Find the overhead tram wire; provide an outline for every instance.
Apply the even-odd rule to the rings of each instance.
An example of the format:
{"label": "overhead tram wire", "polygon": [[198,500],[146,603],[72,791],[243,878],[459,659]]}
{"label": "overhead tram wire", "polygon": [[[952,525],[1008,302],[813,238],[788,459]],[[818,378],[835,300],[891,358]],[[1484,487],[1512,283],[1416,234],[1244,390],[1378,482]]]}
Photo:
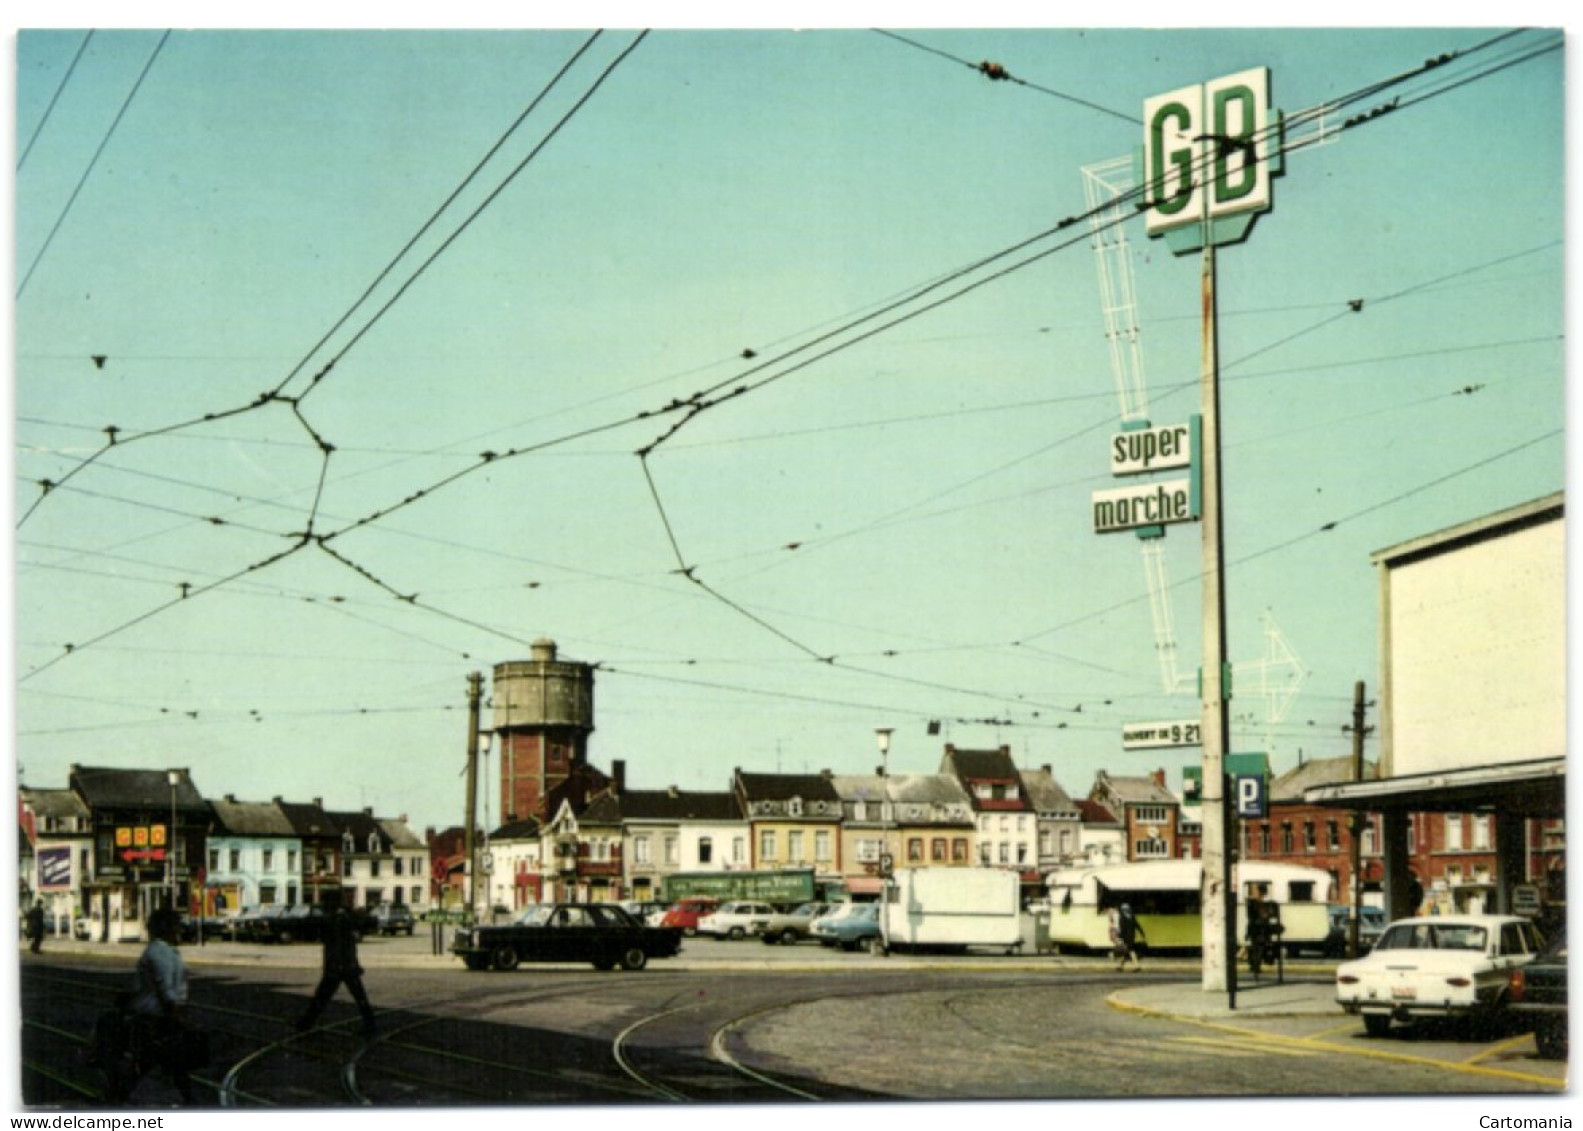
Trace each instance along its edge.
{"label": "overhead tram wire", "polygon": [[[875,334],[927,311],[942,302],[949,301],[1001,276],[1046,256],[1068,244],[1049,249],[992,275],[987,279],[979,280],[945,297],[938,302],[906,314],[899,318],[800,363],[782,372],[776,373],[745,386],[740,386],[727,396],[711,401],[700,400],[699,396],[695,395],[690,412],[664,435],[638,453],[660,514],[677,556],[683,575],[701,585],[692,567],[688,565],[676,541],[669,517],[654,485],[648,466],[648,456],[653,450],[673,436],[702,411],[724,401],[754,390],[781,378],[838,350],[844,349]],[[793,643],[800,649],[817,657],[818,653],[790,637],[774,626],[767,624],[715,590],[706,586],[707,591],[732,608],[747,615],[779,636]],[[1297,335],[1270,346],[1266,350],[1331,324],[1347,316],[1348,311],[1344,311],[1325,319]],[[1443,56],[1428,61],[1408,74],[1417,76],[1442,65],[1446,60],[1455,56]],[[1469,50],[1478,51],[1509,38],[1510,33],[1493,38]],[[1492,73],[1512,64],[1501,62],[1487,72]],[[1354,126],[1373,119],[1366,117],[1352,121],[1349,125]],[[1401,75],[1383,85],[1392,85],[1404,79]],[[1546,48],[1528,55],[1524,59],[1536,57]],[[1377,91],[1382,85],[1377,83],[1371,90]],[[1456,85],[1461,85],[1472,79],[1463,79]],[[830,658],[820,657],[825,662],[834,662]],[[1091,431],[1102,425],[1096,425],[1085,431]]]}
{"label": "overhead tram wire", "polygon": [[877,34],[956,63],[995,81],[1005,81],[1052,96],[1061,100],[1117,118],[1134,125],[1142,125],[1141,119],[1079,97],[1035,84],[1012,74],[996,64],[982,62],[975,64],[968,60],[885,29],[872,28]]}
{"label": "overhead tram wire", "polygon": [[[331,361],[313,377],[308,392],[325,377],[336,362],[342,358],[394,304],[423,272],[451,245],[462,230],[472,223],[477,217],[544,147],[553,136],[581,109],[615,69],[635,48],[647,34],[647,30],[638,36],[596,80],[594,84],[561,119],[535,149],[514,168],[504,183],[497,187],[479,207],[463,221],[462,226],[452,233],[437,251],[421,264],[393,298],[381,308],[347,345],[343,346]],[[285,398],[279,392],[300,370],[308,358],[304,358],[286,379],[276,386],[274,390],[261,394],[252,402],[244,406],[205,415],[158,428],[137,433],[119,440],[122,445],[157,436],[166,435],[203,424],[253,411],[278,401],[290,403],[295,411],[301,399],[306,396],[306,392],[294,398]],[[67,481],[95,462],[102,455],[116,445],[117,441],[113,439],[110,443],[79,462],[57,481],[42,481],[43,492],[26,510],[16,524],[18,529],[25,523],[48,496],[53,488]],[[552,82],[552,86],[592,42],[591,38],[564,67]],[[336,325],[340,327],[364,300],[360,299]],[[327,460],[329,454],[321,441],[320,446]],[[306,422],[298,410],[297,416],[306,427]],[[425,229],[434,222],[432,217],[425,225]],[[543,93],[532,105],[536,105],[543,97]],[[414,236],[408,247],[420,237]],[[400,259],[406,248],[395,258]],[[308,521],[311,527],[312,519],[311,512]],[[387,267],[381,278],[390,271]]]}
{"label": "overhead tram wire", "polygon": [[449,194],[379,272],[347,310],[305,354],[272,391],[278,394],[299,374],[335,333],[339,331],[389,276],[398,264],[477,177],[528,117],[549,95],[568,72],[592,46],[603,32],[595,30],[550,79]]}
{"label": "overhead tram wire", "polygon": [[[929,310],[934,309],[979,288],[988,282],[997,279],[1045,258],[1057,251],[1069,246],[1078,241],[1073,241],[1038,253],[999,271],[987,278],[976,281],[941,299],[935,301],[920,310],[908,313],[888,323],[876,330],[872,330],[849,341],[841,343],[835,346],[814,358],[806,360],[785,371],[773,374],[755,383],[750,387],[740,387],[730,394],[712,401],[701,401],[700,398],[719,389],[732,382],[723,382],[704,392],[684,401],[674,401],[656,413],[641,413],[634,417],[630,417],[607,425],[584,430],[574,436],[588,435],[597,432],[610,430],[646,417],[684,408],[692,409],[688,415],[667,433],[648,446],[647,451],[652,451],[656,446],[676,433],[679,428],[695,417],[698,412],[747,392],[762,387],[766,384],[779,380],[793,372],[851,346],[895,325],[900,324]],[[484,465],[495,457],[491,453],[488,458],[482,462],[438,482],[427,489],[421,490],[409,496],[402,501],[374,513],[344,528],[326,535],[318,535],[316,539],[322,542],[359,527],[371,523],[424,497],[436,489],[449,483],[457,480]],[[1063,221],[1058,225],[1040,236],[1021,243],[994,255],[985,258],[954,276],[950,277],[943,281],[937,281],[919,292],[919,296],[940,287],[951,278],[960,278],[971,272],[976,267],[996,260],[1027,246],[1052,233],[1063,230],[1072,224],[1080,221],[1083,217],[1075,217]],[[294,552],[305,543],[300,543],[289,550],[248,567],[234,576],[243,576],[257,569],[264,568]],[[90,644],[114,634],[142,621],[169,606],[168,605],[146,613],[89,641]],[[554,443],[564,442],[568,439],[576,437],[564,437],[555,441],[550,441],[516,452],[506,453],[510,455],[524,454],[527,450],[540,450]],[[58,662],[64,656],[58,656],[42,667],[35,669],[21,679],[28,679]],[[855,326],[867,321],[876,315],[870,315],[849,325]],[[808,347],[813,343],[808,343],[794,351],[790,351],[783,358]],[[1423,68],[1419,68],[1418,74],[1426,69],[1437,65],[1433,60]],[[841,331],[836,331],[817,340],[822,341],[837,335]],[[733,604],[721,594],[719,598],[729,605]],[[640,39],[627,48],[629,54]],[[1474,80],[1470,77],[1458,85],[1463,85]],[[1047,635],[1053,629],[1036,635]],[[206,591],[213,586],[207,587],[201,591]],[[811,649],[805,649],[815,655]],[[755,369],[763,369],[762,365]],[[620,58],[626,58],[624,53]],[[899,302],[896,306],[904,305]],[[408,600],[410,604],[410,598],[402,598]],[[750,373],[757,370],[749,370]],[[1401,81],[1399,77],[1396,81]]]}
{"label": "overhead tram wire", "polygon": [[84,36],[44,112],[17,161],[16,172],[20,173],[32,149],[48,122],[62,94],[68,85],[94,34],[94,29],[89,29]]}
{"label": "overhead tram wire", "polygon": [[307,397],[329,373],[330,369],[348,354],[408,291],[436,260],[448,250],[454,243],[548,145],[574,117],[578,115],[619,66],[630,56],[650,33],[645,28],[600,73],[589,88],[584,92],[535,146],[431,254],[423,260],[389,300],[379,307],[367,321],[310,381],[308,387],[296,398],[299,402]]}
{"label": "overhead tram wire", "polygon": [[20,299],[36,269],[48,251],[92,173],[172,33],[168,28],[161,36],[77,182],[66,203],[18,286],[15,298]]}
{"label": "overhead tram wire", "polygon": [[[1082,237],[1040,252],[971,283],[923,307],[913,310],[788,368],[742,386],[744,376],[763,371],[800,352],[871,319],[890,312],[906,304],[907,298],[759,365],[684,400],[673,401],[668,409],[687,409],[686,415],[656,440],[637,452],[653,499],[678,562],[678,572],[725,606],[754,622],[810,656],[828,664],[833,660],[769,623],[697,577],[695,567],[688,565],[648,465],[648,456],[703,411],[777,381],[805,367],[966,294],[1089,237]],[[1065,219],[1058,226],[934,282],[911,295],[912,300],[950,281],[964,277],[978,267],[1037,242],[1085,217]],[[738,386],[731,392],[713,400],[704,399],[733,383]],[[1431,61],[1412,73],[1420,73],[1439,64]]]}

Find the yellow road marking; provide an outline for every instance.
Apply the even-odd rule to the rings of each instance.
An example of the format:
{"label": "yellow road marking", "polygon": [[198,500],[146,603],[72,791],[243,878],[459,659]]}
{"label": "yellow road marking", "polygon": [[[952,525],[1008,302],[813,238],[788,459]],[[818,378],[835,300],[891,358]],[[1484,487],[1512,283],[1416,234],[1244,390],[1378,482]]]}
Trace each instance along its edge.
{"label": "yellow road marking", "polygon": [[1112,1007],[1122,1011],[1163,1018],[1182,1024],[1260,1041],[1267,1046],[1281,1044],[1298,1047],[1310,1047],[1341,1054],[1415,1065],[1465,1074],[1506,1079],[1538,1084],[1561,1091],[1566,1090],[1566,1082],[1552,1077],[1488,1067],[1479,1064],[1438,1060],[1372,1048],[1361,1048],[1321,1042],[1312,1038],[1288,1037],[1179,1015],[1126,1002],[1113,995],[1106,1000]]}
{"label": "yellow road marking", "polygon": [[1504,1052],[1511,1048],[1524,1043],[1529,1039],[1530,1034],[1523,1034],[1490,1046],[1466,1059],[1463,1063],[1474,1064],[1488,1057]]}
{"label": "yellow road marking", "polygon": [[1302,1050],[1273,1047],[1265,1040],[1256,1041],[1249,1039],[1194,1037],[1177,1037],[1172,1039],[1173,1043],[1190,1044],[1209,1047],[1221,1051],[1228,1051],[1260,1056],[1267,1056],[1272,1054],[1298,1058],[1312,1057],[1318,1050]]}

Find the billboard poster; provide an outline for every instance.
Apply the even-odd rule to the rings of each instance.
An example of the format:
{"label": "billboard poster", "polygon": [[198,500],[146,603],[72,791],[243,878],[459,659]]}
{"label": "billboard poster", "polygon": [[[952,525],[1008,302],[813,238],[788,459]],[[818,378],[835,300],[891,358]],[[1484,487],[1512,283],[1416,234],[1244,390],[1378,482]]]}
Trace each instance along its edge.
{"label": "billboard poster", "polygon": [[72,849],[68,846],[56,846],[40,849],[37,854],[38,886],[40,890],[57,890],[71,887]]}

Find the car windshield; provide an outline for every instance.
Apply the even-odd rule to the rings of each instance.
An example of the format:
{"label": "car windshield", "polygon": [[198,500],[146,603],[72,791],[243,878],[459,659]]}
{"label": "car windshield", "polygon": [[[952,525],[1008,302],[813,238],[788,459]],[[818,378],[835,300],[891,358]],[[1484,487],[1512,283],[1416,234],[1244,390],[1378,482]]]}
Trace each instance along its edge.
{"label": "car windshield", "polygon": [[1487,943],[1486,927],[1469,924],[1436,924],[1424,922],[1408,922],[1391,925],[1375,948],[1378,951],[1427,949],[1484,951]]}

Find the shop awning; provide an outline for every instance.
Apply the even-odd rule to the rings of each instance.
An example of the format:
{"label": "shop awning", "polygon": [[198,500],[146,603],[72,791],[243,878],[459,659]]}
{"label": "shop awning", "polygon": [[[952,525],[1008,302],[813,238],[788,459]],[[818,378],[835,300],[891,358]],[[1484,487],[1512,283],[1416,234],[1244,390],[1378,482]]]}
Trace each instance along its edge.
{"label": "shop awning", "polygon": [[1302,793],[1307,804],[1368,811],[1447,812],[1472,812],[1494,810],[1523,817],[1554,818],[1565,817],[1565,757],[1487,765],[1366,781],[1313,787]]}

